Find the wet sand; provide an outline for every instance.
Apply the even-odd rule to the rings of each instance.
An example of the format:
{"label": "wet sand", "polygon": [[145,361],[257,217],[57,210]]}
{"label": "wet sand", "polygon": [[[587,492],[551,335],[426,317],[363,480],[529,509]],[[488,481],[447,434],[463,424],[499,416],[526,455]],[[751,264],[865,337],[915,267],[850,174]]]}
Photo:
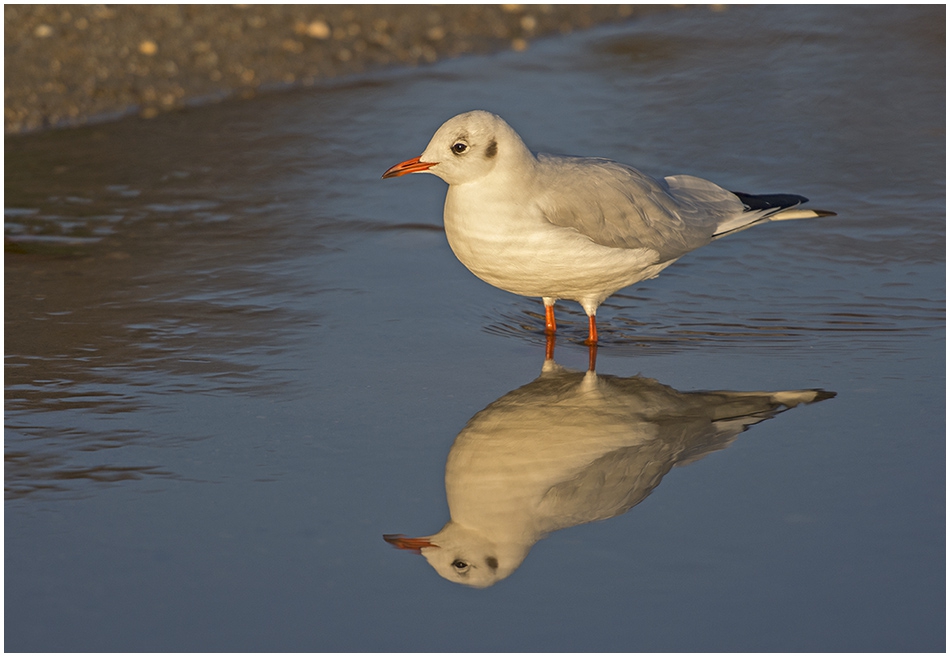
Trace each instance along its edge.
{"label": "wet sand", "polygon": [[9,5],[5,7],[5,132],[9,134],[90,123],[134,113],[149,117],[168,110],[233,97],[245,97],[272,90],[312,85],[333,77],[387,67],[422,65],[457,55],[529,48],[532,40],[606,23],[628,20],[668,7],[616,5],[309,5],[173,5],[147,6]]}

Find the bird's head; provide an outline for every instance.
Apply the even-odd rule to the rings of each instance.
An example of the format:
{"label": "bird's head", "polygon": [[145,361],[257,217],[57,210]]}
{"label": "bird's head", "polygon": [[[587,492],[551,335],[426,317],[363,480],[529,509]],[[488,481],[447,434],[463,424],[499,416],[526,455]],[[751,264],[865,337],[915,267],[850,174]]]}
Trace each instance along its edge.
{"label": "bird's head", "polygon": [[437,131],[422,154],[392,167],[383,174],[383,178],[395,177],[411,173],[425,172],[434,174],[452,185],[474,182],[495,170],[497,166],[517,168],[520,162],[531,161],[533,157],[517,134],[501,117],[485,111],[477,110],[458,115],[443,124]]}
{"label": "bird's head", "polygon": [[476,588],[488,587],[507,577],[521,564],[530,546],[512,546],[498,545],[479,532],[459,525],[450,521],[442,530],[433,536],[418,538],[411,538],[400,535],[384,535],[384,539],[395,547],[421,554],[442,577],[453,582]]}

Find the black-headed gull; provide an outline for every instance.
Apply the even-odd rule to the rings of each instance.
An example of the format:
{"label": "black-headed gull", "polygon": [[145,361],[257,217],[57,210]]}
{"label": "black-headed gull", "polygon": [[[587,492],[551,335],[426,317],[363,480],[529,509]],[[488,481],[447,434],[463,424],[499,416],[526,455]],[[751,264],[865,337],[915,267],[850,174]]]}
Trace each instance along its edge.
{"label": "black-headed gull", "polygon": [[721,237],[769,221],[830,216],[833,212],[798,208],[809,199],[791,194],[759,195],[731,192],[704,179],[681,174],[657,180],[631,167],[607,159],[533,154],[514,130],[500,117],[485,111],[471,111],[453,117],[439,128],[421,155],[387,169],[382,178],[422,172],[434,174],[449,184],[444,209],[444,223],[448,241],[457,258],[479,278],[501,289],[523,296],[542,297],[548,335],[556,331],[553,307],[558,298],[578,301],[590,319],[587,345],[597,344],[596,309],[615,291],[658,274],[682,256]]}
{"label": "black-headed gull", "polygon": [[835,397],[835,393],[819,390],[682,392],[640,376],[625,378],[570,371],[547,359],[538,379],[503,396],[473,417],[456,438],[445,464],[445,487],[451,520],[434,535],[414,538],[396,534],[383,535],[390,545],[422,554],[441,576],[456,583],[482,588],[505,578],[518,568],[536,542],[554,531],[623,514],[648,496],[672,467],[697,461],[709,453],[726,448],[742,431],[787,409]]}

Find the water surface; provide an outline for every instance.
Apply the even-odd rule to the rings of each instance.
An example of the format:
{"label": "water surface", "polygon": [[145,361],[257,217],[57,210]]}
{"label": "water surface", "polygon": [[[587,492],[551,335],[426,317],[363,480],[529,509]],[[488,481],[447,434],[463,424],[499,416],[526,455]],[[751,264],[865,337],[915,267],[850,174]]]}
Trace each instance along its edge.
{"label": "water surface", "polygon": [[[738,7],[723,12],[683,11],[533,44],[529,50],[353,79],[310,90],[79,129],[6,139],[5,224],[6,234],[5,631],[8,651],[414,650],[783,651],[944,650],[945,629],[945,189],[944,10],[940,7]],[[420,153],[442,120],[476,107],[502,114],[535,150],[616,158],[657,176],[687,172],[748,193],[801,193],[839,217],[765,226],[719,241],[607,301],[598,314],[603,333],[596,371],[605,380],[652,381],[675,397],[695,391],[827,390],[837,397],[720,427],[720,442],[669,470],[641,497],[632,485],[614,508],[539,538],[516,571],[479,591],[443,580],[421,557],[391,549],[382,534],[432,535],[451,518],[443,474],[455,439],[480,411],[536,380],[546,366],[541,303],[490,288],[456,262],[440,229],[444,184],[430,175],[379,181],[388,166]],[[586,320],[578,306],[561,302],[555,361],[584,381]],[[634,461],[613,452],[572,489],[605,499]]]}

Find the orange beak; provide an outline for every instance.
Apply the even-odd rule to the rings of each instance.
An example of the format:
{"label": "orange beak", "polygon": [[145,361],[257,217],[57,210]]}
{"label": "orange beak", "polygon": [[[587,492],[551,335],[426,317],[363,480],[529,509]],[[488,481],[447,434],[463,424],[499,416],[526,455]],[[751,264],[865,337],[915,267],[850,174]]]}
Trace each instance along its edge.
{"label": "orange beak", "polygon": [[421,162],[419,156],[395,165],[387,170],[382,176],[382,179],[396,177],[408,174],[426,171],[438,163]]}
{"label": "orange beak", "polygon": [[383,534],[384,540],[399,549],[412,551],[417,554],[421,554],[421,549],[429,547],[439,548],[440,547],[432,543],[426,538],[410,538],[400,534]]}

